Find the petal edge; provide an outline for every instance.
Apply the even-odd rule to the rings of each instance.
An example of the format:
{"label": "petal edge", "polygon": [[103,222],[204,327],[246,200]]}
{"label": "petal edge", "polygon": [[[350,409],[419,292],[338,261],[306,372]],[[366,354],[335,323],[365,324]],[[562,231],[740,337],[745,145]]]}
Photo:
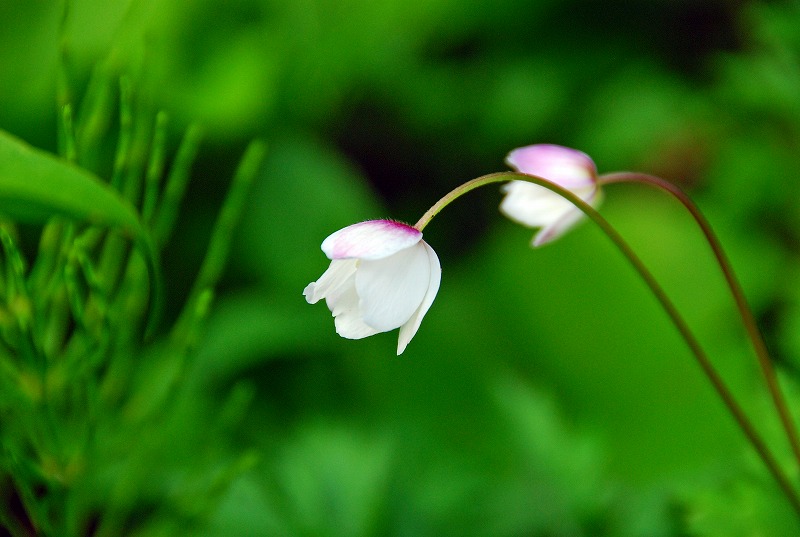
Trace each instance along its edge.
{"label": "petal edge", "polygon": [[418,243],[422,237],[422,232],[413,227],[402,223],[389,220],[371,220],[351,225],[334,232],[323,241],[321,248],[329,259],[340,259],[355,258],[371,260],[382,259]]}

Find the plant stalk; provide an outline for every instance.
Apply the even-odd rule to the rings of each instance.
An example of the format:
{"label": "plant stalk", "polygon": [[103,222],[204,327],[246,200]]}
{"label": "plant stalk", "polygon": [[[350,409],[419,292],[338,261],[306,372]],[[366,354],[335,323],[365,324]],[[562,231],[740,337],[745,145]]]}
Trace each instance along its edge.
{"label": "plant stalk", "polygon": [[639,183],[652,186],[667,192],[682,204],[689,212],[701,230],[714,255],[727,283],[755,353],[773,403],[777,411],[787,438],[797,463],[800,467],[800,442],[795,424],[791,416],[788,405],[779,384],[775,370],[763,337],[758,327],[751,309],[748,304],[741,286],[716,234],[700,210],[689,197],[678,187],[658,177],[645,174],[626,172],[619,172],[600,176],[600,184],[627,183]]}
{"label": "plant stalk", "polygon": [[800,518],[800,499],[774,456],[705,353],[697,339],[675,306],[652,274],[633,250],[616,230],[597,210],[574,194],[549,181],[535,176],[514,172],[500,172],[482,176],[467,182],[456,188],[444,196],[427,211],[413,227],[421,231],[445,207],[459,197],[475,189],[489,184],[517,180],[522,180],[544,187],[568,200],[579,209],[605,233],[634,267],[661,305],[693,354],[698,364],[748,440],[756,451]]}

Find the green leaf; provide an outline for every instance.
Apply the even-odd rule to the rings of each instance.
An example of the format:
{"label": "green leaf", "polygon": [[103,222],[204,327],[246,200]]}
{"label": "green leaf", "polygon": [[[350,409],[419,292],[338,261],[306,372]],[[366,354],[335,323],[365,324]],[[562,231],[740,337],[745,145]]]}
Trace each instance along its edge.
{"label": "green leaf", "polygon": [[50,153],[34,148],[6,132],[0,130],[0,213],[17,220],[29,223],[43,223],[54,216],[62,216],[93,225],[118,228],[137,245],[145,259],[152,290],[147,331],[151,330],[156,323],[161,301],[161,292],[156,249],[135,208],[108,185],[89,172],[59,159]]}

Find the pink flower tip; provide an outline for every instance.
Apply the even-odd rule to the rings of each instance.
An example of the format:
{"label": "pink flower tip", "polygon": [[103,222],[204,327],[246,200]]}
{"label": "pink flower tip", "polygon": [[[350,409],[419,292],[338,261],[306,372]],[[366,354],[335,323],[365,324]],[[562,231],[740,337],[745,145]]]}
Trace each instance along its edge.
{"label": "pink flower tip", "polygon": [[403,223],[391,220],[370,220],[351,225],[335,232],[326,238],[320,246],[329,259],[346,259],[350,258],[373,259],[380,259],[418,243],[422,237],[422,232],[413,227]]}
{"label": "pink flower tip", "polygon": [[583,152],[562,146],[550,144],[536,144],[515,149],[509,153],[505,160],[507,164],[519,172],[543,178],[553,182],[567,189],[596,183],[597,169],[591,158]]}

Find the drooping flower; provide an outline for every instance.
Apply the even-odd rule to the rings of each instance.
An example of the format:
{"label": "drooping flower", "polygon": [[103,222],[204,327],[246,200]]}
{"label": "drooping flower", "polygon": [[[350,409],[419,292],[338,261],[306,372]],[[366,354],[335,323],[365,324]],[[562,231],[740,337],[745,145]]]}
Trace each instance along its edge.
{"label": "drooping flower", "polygon": [[[592,206],[597,207],[602,200],[602,193],[597,183],[597,173],[595,165],[591,158],[582,152],[561,146],[548,144],[537,144],[516,149],[510,152],[506,159],[506,163],[518,172],[535,176],[552,182],[571,192]],[[542,186],[519,180],[515,180],[503,185],[502,190],[506,195],[500,206],[501,212],[511,219],[526,226],[540,229],[531,242],[534,247],[542,246],[558,238],[574,226],[584,216],[581,210],[564,198]]]}
{"label": "drooping flower", "polygon": [[358,339],[399,328],[397,355],[401,354],[415,334],[438,292],[441,276],[440,264],[436,253],[422,238],[422,232],[405,224],[388,220],[372,220],[351,225],[333,233],[323,241],[321,248],[332,263],[317,281],[309,284],[303,293],[309,303],[313,304],[324,298],[335,320],[336,331],[340,336],[350,339]]}

